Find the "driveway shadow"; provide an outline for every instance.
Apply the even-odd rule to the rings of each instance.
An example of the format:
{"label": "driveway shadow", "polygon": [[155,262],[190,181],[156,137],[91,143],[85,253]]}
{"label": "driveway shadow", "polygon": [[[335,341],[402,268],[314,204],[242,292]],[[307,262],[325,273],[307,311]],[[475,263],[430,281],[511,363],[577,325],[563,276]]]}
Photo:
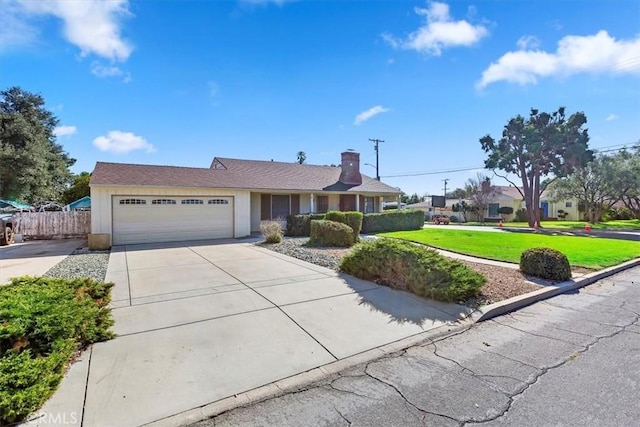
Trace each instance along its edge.
{"label": "driveway shadow", "polygon": [[371,284],[371,283],[340,272],[339,276],[358,296],[359,300],[358,304],[388,315],[392,321],[400,324],[407,323],[423,326],[428,323],[443,322],[448,322],[463,319],[472,312],[472,308],[452,303],[446,303],[420,297],[408,292],[395,289],[383,285],[373,289],[364,287],[362,283]]}

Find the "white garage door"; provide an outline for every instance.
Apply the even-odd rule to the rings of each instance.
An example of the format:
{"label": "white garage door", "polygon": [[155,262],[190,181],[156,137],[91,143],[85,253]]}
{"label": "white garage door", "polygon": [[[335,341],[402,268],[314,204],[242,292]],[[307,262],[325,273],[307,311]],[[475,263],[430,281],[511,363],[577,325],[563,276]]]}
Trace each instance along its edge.
{"label": "white garage door", "polygon": [[233,197],[201,196],[112,196],[113,214],[113,245],[140,243],[180,241],[225,238],[233,238]]}

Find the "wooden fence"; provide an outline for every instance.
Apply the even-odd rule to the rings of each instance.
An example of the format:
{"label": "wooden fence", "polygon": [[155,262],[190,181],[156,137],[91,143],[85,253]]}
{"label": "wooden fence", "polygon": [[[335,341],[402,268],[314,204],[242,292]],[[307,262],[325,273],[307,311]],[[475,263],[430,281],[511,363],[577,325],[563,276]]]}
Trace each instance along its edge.
{"label": "wooden fence", "polygon": [[22,234],[24,239],[53,239],[79,237],[87,237],[91,229],[91,211],[50,211],[48,212],[24,212],[16,214],[17,223],[16,232]]}

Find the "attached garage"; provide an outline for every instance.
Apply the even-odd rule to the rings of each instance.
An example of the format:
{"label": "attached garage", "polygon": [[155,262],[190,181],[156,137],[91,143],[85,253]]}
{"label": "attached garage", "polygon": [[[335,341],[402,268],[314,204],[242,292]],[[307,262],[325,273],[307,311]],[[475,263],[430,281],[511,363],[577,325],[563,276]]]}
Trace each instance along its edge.
{"label": "attached garage", "polygon": [[116,245],[142,243],[180,241],[226,238],[234,238],[234,197],[228,196],[195,196],[191,195],[179,196],[153,195],[149,196],[131,195],[112,196],[112,243]]}

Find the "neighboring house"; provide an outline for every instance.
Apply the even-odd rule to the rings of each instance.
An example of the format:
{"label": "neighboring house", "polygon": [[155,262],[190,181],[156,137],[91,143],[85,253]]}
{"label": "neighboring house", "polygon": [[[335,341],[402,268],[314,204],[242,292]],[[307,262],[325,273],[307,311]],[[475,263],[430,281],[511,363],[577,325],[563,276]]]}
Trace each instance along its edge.
{"label": "neighboring house", "polygon": [[68,204],[63,207],[63,211],[72,211],[83,210],[81,211],[91,210],[91,199],[88,195],[81,198]]}
{"label": "neighboring house", "polygon": [[[511,186],[494,186],[498,192],[489,202],[487,210],[485,213],[485,218],[492,219],[498,219],[502,217],[498,212],[500,207],[512,207],[514,213],[510,215],[506,215],[506,220],[509,221],[513,220],[516,212],[520,209],[525,209],[526,205],[518,188]],[[544,191],[540,198],[540,208],[542,211],[542,219],[555,219],[559,218],[558,211],[562,210],[567,213],[566,220],[580,220],[584,215],[578,211],[578,200],[569,200],[553,201]]]}
{"label": "neighboring house", "polygon": [[402,191],[360,173],[359,152],[347,151],[342,153],[341,167],[221,158],[216,157],[209,168],[201,168],[111,163],[97,162],[90,181],[92,208],[92,233],[108,233],[114,245],[136,243],[242,237],[258,231],[262,220],[283,220],[289,214],[317,212],[332,210],[371,212],[381,212],[384,197],[399,197]]}

